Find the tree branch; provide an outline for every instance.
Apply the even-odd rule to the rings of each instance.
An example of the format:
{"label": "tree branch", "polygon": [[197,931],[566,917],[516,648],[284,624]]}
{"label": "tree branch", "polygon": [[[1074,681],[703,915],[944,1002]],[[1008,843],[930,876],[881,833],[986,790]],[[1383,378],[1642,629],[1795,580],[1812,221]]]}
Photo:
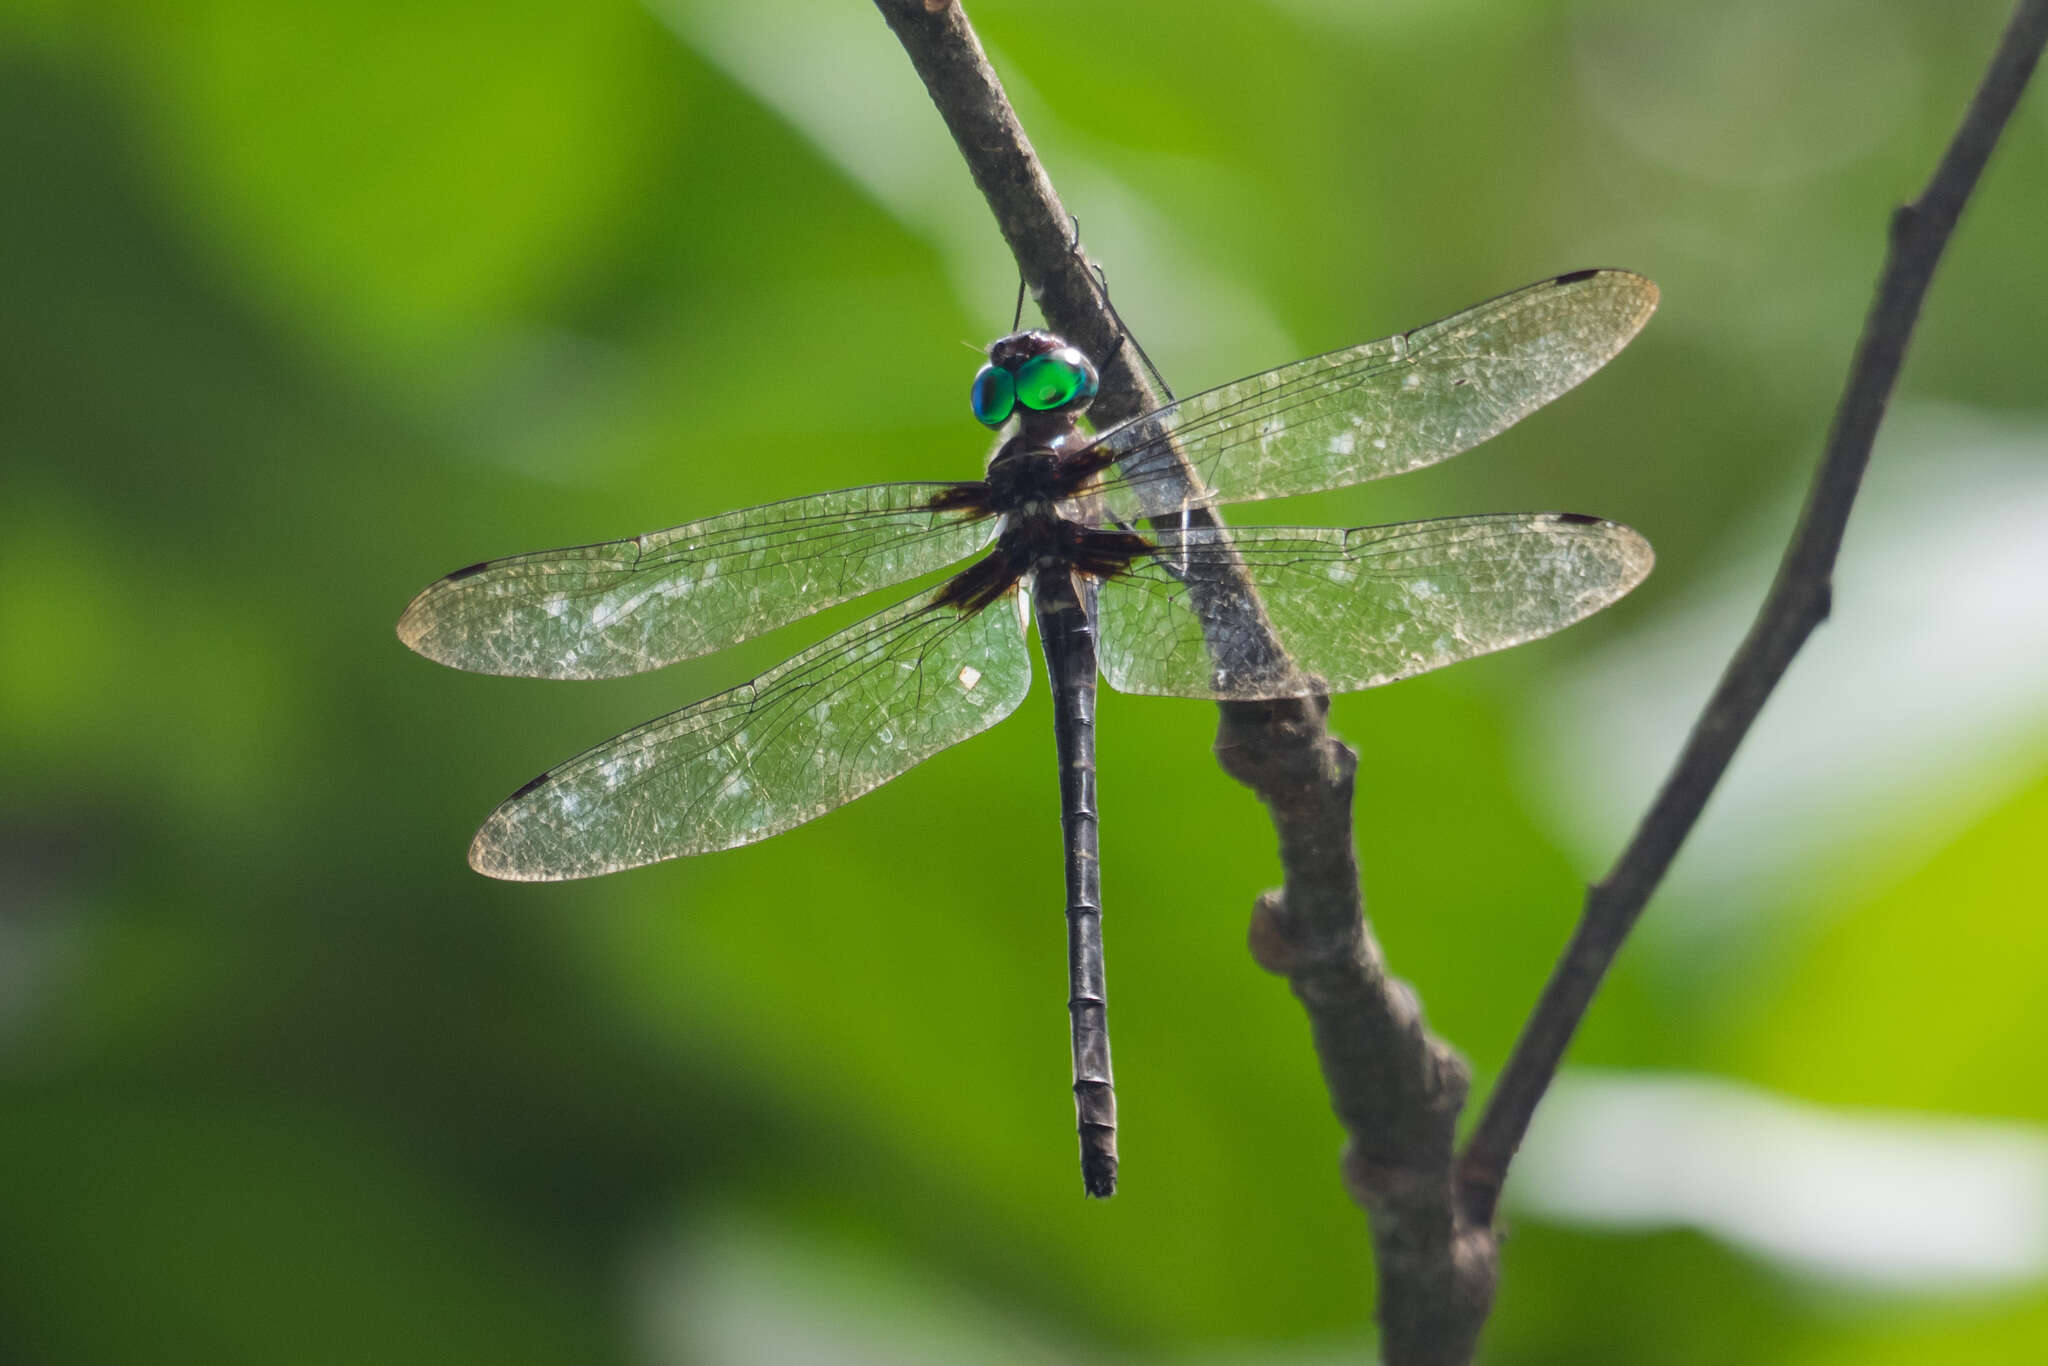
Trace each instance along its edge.
{"label": "tree branch", "polygon": [[1948,239],[2048,41],[2048,0],[2020,0],[1962,123],[1921,196],[1892,215],[1887,256],[1816,476],[1778,574],[1750,631],[1729,664],[1656,799],[1610,873],[1588,891],[1581,920],[1535,1007],[1458,1165],[1461,1214],[1474,1228],[1488,1228],[1493,1218],[1507,1169],[1603,976],[1694,825],[1744,737],[1808,636],[1829,615],[1834,567],[1850,512],[1925,296]]}
{"label": "tree branch", "polygon": [[1021,126],[962,9],[950,0],[876,0],[877,6],[903,46],[945,122],[1046,320],[1099,364],[1103,386],[1091,409],[1099,422],[1115,423],[1158,407],[1160,399],[1133,361],[1130,346],[1119,343],[1117,328],[1100,299],[1067,213]]}
{"label": "tree branch", "polygon": [[[1415,994],[1392,978],[1364,919],[1351,819],[1355,755],[1327,731],[1324,698],[1223,704],[1216,749],[1224,769],[1259,795],[1276,825],[1283,887],[1258,899],[1249,935],[1256,960],[1287,979],[1306,1010],[1332,1104],[1350,1139],[1343,1164],[1347,1187],[1369,1213],[1375,1247],[1383,1350],[1390,1364],[1467,1362],[1491,1301],[1494,1259],[1490,1236],[1468,1238],[1457,1230],[1451,1173],[1456,1121],[1470,1078],[1462,1059],[1427,1031]],[[1115,346],[1093,412],[1106,423],[1138,415],[1159,402],[1130,358],[1073,238],[1066,215],[959,6],[946,0],[875,0],[931,94],[1049,324],[1094,357]],[[1206,510],[1196,507],[1190,521],[1215,524]]]}

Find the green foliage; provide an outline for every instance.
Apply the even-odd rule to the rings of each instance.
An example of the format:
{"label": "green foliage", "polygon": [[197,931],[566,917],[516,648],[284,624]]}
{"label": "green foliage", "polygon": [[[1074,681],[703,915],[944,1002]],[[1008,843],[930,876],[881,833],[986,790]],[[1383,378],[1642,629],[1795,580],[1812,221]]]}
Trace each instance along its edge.
{"label": "green foliage", "polygon": [[[587,5],[21,6],[0,27],[0,1138],[0,1359],[42,1363],[791,1360],[808,1331],[823,1359],[852,1355],[817,1266],[848,1266],[880,1358],[950,1322],[949,1361],[1346,1358],[1365,1341],[1371,1268],[1299,1010],[1243,951],[1248,905],[1277,875],[1263,815],[1213,764],[1208,705],[1110,695],[1101,704],[1106,924],[1126,1179],[1108,1206],[1081,1201],[1068,1100],[1056,790],[1043,686],[1013,720],[847,808],[765,844],[581,885],[489,885],[462,862],[476,822],[515,785],[591,742],[760,671],[864,606],[647,678],[573,685],[459,676],[405,652],[391,625],[418,586],[479,557],[606,538],[848,483],[971,475],[987,447],[960,399],[1015,287],[957,162],[896,140],[892,109],[935,123],[878,18],[859,7]],[[1620,6],[1272,4],[1194,23],[1175,5],[1100,6],[1086,31],[992,0],[972,11],[1137,334],[1183,389],[1398,330],[1559,270],[1625,265],[1659,281],[1665,306],[1637,345],[1585,388],[1477,453],[1389,485],[1297,500],[1260,516],[1328,526],[1531,507],[1624,519],[1656,543],[1658,575],[1610,614],[1538,646],[1335,703],[1335,724],[1361,751],[1359,833],[1370,912],[1394,963],[1485,1076],[1498,1067],[1592,876],[1624,832],[1569,833],[1553,794],[1613,782],[1611,754],[1541,774],[1536,703],[1594,648],[1625,650],[1716,577],[1738,528],[1772,517],[1815,453],[1880,254],[1884,211],[1919,185],[1989,52],[2003,6],[1881,7],[1865,62],[1809,91],[1769,55],[1838,31],[1842,5],[1751,6],[1722,66]],[[1823,1104],[2048,1122],[2039,1075],[2045,714],[2009,724],[2003,770],[1884,787],[1887,820],[1721,895],[1770,913],[1674,927],[1702,898],[1657,903],[1573,1056],[1611,1068],[1720,1072]],[[1843,1291],[1687,1232],[1582,1232],[1535,1220],[1509,1246],[1493,1361],[2022,1362],[2041,1339],[2039,1281],[1976,1296]],[[2038,431],[2048,121],[2037,91],[1996,159],[1938,283],[1900,401],[1972,404]],[[1887,834],[1940,807],[1939,836],[1899,856]],[[1714,123],[1769,96],[1773,136]],[[1849,126],[1803,101],[1854,99],[1880,113]],[[782,69],[741,59],[802,32]]]}

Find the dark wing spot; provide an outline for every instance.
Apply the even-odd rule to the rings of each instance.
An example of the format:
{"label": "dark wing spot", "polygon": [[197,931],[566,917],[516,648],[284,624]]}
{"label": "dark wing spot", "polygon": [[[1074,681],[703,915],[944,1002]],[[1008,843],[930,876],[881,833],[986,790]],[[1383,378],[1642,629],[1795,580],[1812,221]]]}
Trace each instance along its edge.
{"label": "dark wing spot", "polygon": [[1605,519],[1590,515],[1575,513],[1560,513],[1553,516],[1557,522],[1574,525],[1594,525],[1601,524]]}
{"label": "dark wing spot", "polygon": [[1585,269],[1560,275],[1554,278],[1554,283],[1560,285],[1574,284],[1591,278],[1601,273],[1600,269]]}
{"label": "dark wing spot", "polygon": [[990,502],[991,490],[985,481],[962,481],[954,484],[935,495],[916,510],[934,512],[965,511],[987,515],[993,512]]}
{"label": "dark wing spot", "polygon": [[999,548],[957,573],[943,585],[931,604],[932,609],[953,608],[967,616],[980,611],[1002,597],[1020,579],[1022,570]]}
{"label": "dark wing spot", "polygon": [[516,801],[530,793],[547,781],[551,776],[551,772],[544,772],[521,787],[509,797],[507,801]]}
{"label": "dark wing spot", "polygon": [[444,581],[451,583],[456,582],[484,571],[488,566],[488,562],[479,562],[456,570],[446,575]]}

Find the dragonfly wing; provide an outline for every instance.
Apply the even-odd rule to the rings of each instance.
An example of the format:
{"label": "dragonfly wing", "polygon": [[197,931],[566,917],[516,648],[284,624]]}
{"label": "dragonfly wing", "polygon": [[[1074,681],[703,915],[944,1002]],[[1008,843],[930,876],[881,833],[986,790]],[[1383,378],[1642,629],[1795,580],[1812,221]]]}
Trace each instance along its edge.
{"label": "dragonfly wing", "polygon": [[409,647],[438,662],[477,673],[586,680],[636,673],[724,648],[856,596],[946,566],[983,548],[994,536],[994,520],[979,511],[930,509],[934,498],[956,487],[945,483],[901,483],[854,488],[773,503],[629,539],[509,557],[460,569],[420,592],[399,621],[398,634]]}
{"label": "dragonfly wing", "polygon": [[1511,293],[1407,333],[1318,356],[1177,401],[1105,432],[1089,449],[1103,467],[1115,462],[1119,472],[1102,483],[1109,512],[1122,521],[1173,516],[1185,507],[1272,498],[1356,484],[1431,465],[1481,443],[1579,384],[1619,351],[1645,325],[1659,298],[1654,283],[1626,271],[1598,270],[1564,275]]}
{"label": "dragonfly wing", "polygon": [[512,880],[560,880],[598,875],[666,859],[744,845],[794,827],[871,790],[932,755],[987,728],[1014,710],[1028,690],[1032,670],[1013,591],[984,610],[968,614],[925,593],[843,630],[747,684],[626,732],[547,772],[500,805],[476,835],[469,861],[480,873]]}
{"label": "dragonfly wing", "polygon": [[[1342,530],[1315,528],[1198,528],[1160,535],[1158,554],[1102,581],[1099,624],[1101,669],[1112,687],[1130,693],[1241,700],[1369,688],[1552,634],[1619,599],[1647,576],[1654,559],[1649,543],[1625,525],[1575,514],[1536,513],[1465,517]],[[1249,580],[1264,607],[1263,623],[1293,662],[1289,673],[1261,665],[1240,607],[1200,590],[1213,579],[1229,583],[1234,572]]]}

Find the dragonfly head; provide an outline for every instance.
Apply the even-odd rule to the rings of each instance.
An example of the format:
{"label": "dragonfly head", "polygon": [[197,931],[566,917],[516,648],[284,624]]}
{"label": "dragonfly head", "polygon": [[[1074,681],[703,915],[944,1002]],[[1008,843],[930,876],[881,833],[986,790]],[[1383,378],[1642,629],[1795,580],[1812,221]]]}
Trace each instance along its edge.
{"label": "dragonfly head", "polygon": [[976,375],[971,391],[971,405],[976,419],[990,428],[999,428],[1021,407],[1028,417],[1033,412],[1074,414],[1084,410],[1099,388],[1099,377],[1095,367],[1080,350],[1049,333],[1029,330],[1005,337],[989,345],[989,362]]}

